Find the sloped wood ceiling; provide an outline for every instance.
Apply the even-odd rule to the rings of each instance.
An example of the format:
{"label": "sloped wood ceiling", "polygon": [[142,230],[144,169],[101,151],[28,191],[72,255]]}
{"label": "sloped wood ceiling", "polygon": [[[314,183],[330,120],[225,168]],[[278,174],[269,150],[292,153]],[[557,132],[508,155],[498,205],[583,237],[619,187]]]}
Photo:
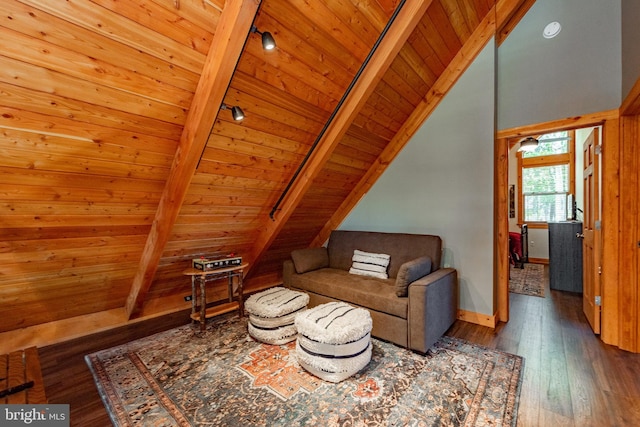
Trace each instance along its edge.
{"label": "sloped wood ceiling", "polygon": [[[533,0],[503,0],[494,9],[494,0],[407,0],[404,8],[423,11],[413,19],[399,16],[400,22],[416,28],[389,27],[386,58],[371,61],[377,68],[362,71],[368,87],[360,88],[359,99],[339,103],[398,6],[398,0],[244,0],[243,8],[257,10],[254,22],[226,17],[236,0],[167,0],[4,0],[0,8],[0,112],[0,332],[127,306],[128,317],[184,308],[190,285],[181,272],[194,256],[239,253],[252,263],[246,284],[249,289],[279,284],[282,263],[293,249],[321,243],[398,151],[441,98],[496,29],[505,36]],[[258,33],[234,33],[242,47],[234,59],[234,49],[218,25],[247,28],[252,24],[275,35],[277,50],[263,51]],[[196,125],[210,129],[201,148],[184,152],[177,147],[196,138],[185,125],[205,103],[216,103],[216,112],[208,119],[204,113]],[[169,191],[168,180],[184,156],[196,157],[195,168],[181,186]],[[236,123],[228,110],[217,110],[218,98],[245,111],[245,120]],[[295,182],[290,182],[314,143],[319,144]],[[195,94],[203,80],[217,78],[210,92]],[[174,216],[159,215],[159,207],[179,203]],[[287,186],[293,189],[277,209],[273,208]],[[230,66],[233,77],[220,81]]]}

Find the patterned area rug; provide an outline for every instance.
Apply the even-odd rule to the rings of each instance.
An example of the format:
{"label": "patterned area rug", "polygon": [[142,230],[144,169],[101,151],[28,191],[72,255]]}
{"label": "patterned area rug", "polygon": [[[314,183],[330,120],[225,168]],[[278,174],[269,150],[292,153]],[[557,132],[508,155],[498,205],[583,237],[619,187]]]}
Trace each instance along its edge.
{"label": "patterned area rug", "polygon": [[443,336],[425,357],[383,341],[373,339],[373,355],[368,367],[349,379],[336,384],[325,382],[307,373],[295,362],[295,344],[276,346],[259,343],[248,337],[246,320],[232,315],[208,323],[207,331],[200,333],[193,325],[187,325],[117,347],[85,356],[107,410],[116,426],[352,426],[515,426],[523,365],[522,357],[496,351],[453,338]]}
{"label": "patterned area rug", "polygon": [[515,293],[534,296],[543,297],[545,296],[545,290],[544,267],[542,264],[537,264],[525,263],[523,269],[512,266],[510,268],[509,291]]}

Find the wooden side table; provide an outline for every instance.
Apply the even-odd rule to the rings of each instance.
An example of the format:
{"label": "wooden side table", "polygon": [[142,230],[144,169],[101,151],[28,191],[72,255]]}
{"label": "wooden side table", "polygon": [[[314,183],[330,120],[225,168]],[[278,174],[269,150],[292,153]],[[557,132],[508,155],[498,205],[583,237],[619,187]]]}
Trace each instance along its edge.
{"label": "wooden side table", "polygon": [[[227,267],[209,271],[204,271],[193,268],[186,269],[183,274],[191,277],[192,287],[192,304],[191,319],[200,322],[200,328],[202,332],[206,329],[206,319],[218,315],[232,311],[237,308],[241,317],[244,315],[243,288],[243,270],[248,266],[248,262],[240,265]],[[229,303],[227,303],[208,308],[207,309],[206,284],[216,281],[227,278],[228,286]],[[236,303],[233,298],[233,283],[235,278],[237,278],[238,288],[238,298]]]}

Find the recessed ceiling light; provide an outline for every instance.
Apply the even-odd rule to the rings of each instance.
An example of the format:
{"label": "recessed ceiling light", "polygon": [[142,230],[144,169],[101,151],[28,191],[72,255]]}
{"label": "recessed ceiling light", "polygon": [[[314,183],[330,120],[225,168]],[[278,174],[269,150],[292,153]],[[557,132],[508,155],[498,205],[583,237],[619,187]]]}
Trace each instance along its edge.
{"label": "recessed ceiling light", "polygon": [[550,23],[544,28],[543,33],[543,37],[547,39],[549,39],[553,38],[558,35],[561,30],[561,26],[559,22],[555,21]]}

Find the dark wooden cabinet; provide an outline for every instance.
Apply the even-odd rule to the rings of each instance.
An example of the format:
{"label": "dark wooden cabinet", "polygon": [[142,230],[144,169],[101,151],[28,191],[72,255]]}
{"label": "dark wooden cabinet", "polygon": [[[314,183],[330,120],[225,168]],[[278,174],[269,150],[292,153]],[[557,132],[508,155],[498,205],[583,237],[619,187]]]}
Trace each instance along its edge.
{"label": "dark wooden cabinet", "polygon": [[556,222],[548,224],[549,238],[549,277],[551,289],[581,293],[583,292],[583,253],[582,248],[583,240],[580,236],[582,235],[583,225],[581,222]]}

